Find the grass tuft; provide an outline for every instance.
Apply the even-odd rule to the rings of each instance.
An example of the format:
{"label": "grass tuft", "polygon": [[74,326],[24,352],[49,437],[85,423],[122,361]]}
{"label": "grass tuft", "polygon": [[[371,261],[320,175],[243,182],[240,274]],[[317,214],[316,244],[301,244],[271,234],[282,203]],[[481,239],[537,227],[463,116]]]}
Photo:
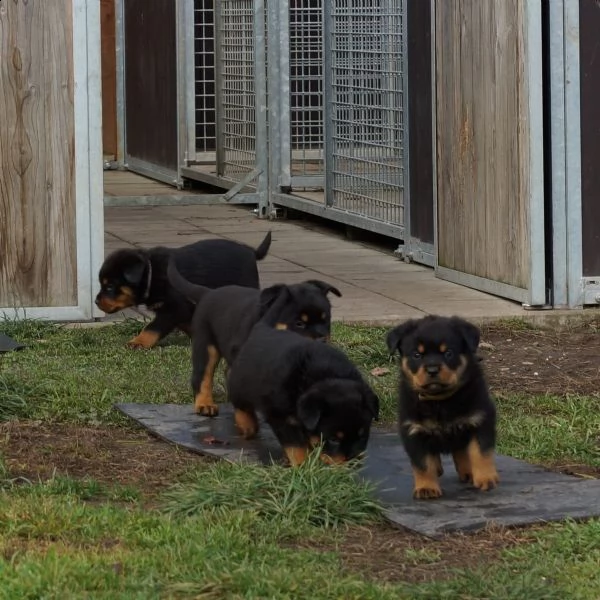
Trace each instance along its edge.
{"label": "grass tuft", "polygon": [[351,463],[343,465],[327,466],[319,460],[319,454],[316,450],[298,468],[289,468],[278,465],[266,466],[219,462],[202,471],[194,481],[178,484],[165,495],[164,511],[175,516],[189,516],[196,515],[207,509],[236,510],[242,509],[250,511],[269,521],[286,521],[298,526],[308,525],[326,528],[335,528],[343,524],[355,524],[376,521],[380,516],[381,506],[374,498],[372,485],[358,480]]}

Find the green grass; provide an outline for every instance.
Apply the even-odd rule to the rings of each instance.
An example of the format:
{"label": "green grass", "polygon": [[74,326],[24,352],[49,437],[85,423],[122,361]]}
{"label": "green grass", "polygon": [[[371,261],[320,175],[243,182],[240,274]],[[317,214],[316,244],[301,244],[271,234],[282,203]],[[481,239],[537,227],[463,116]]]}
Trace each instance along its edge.
{"label": "green grass", "polygon": [[[258,598],[311,599],[318,598],[395,599],[399,598],[514,599],[544,600],[565,599],[596,600],[600,582],[598,566],[600,559],[600,522],[581,524],[568,522],[526,534],[530,541],[504,551],[496,562],[475,570],[460,569],[446,574],[444,580],[423,584],[387,584],[369,580],[362,575],[341,569],[337,547],[343,538],[343,526],[328,531],[296,516],[285,518],[257,508],[258,502],[235,507],[234,492],[226,497],[224,505],[201,505],[189,517],[177,511],[144,510],[134,502],[125,504],[90,498],[90,481],[86,493],[75,484],[58,488],[54,482],[18,487],[12,492],[0,494],[0,598]],[[408,553],[407,562],[432,566],[444,558],[432,548]],[[213,466],[203,474],[216,483],[223,474],[212,474]],[[279,488],[265,482],[264,494],[279,493]],[[306,540],[312,540],[314,548],[306,547]]]}
{"label": "green grass", "polygon": [[[597,600],[600,587],[600,521],[561,523],[522,532],[523,541],[502,551],[496,559],[474,569],[443,570],[445,556],[434,543],[406,550],[404,564],[440,569],[440,579],[419,585],[406,583],[387,584],[341,566],[345,528],[380,523],[380,507],[373,501],[369,487],[356,481],[349,468],[326,468],[314,458],[300,469],[231,465],[223,462],[203,463],[159,498],[146,499],[142,485],[108,485],[89,478],[75,479],[58,474],[44,482],[15,480],[0,457],[0,599],[57,598],[322,599],[461,599]],[[149,352],[128,350],[123,345],[141,326],[131,322],[98,329],[71,329],[36,321],[4,321],[0,330],[29,346],[22,351],[0,355],[0,420],[15,418],[128,427],[132,424],[111,407],[116,402],[192,402],[189,380],[189,344],[183,336],[170,338],[168,344]],[[600,411],[597,398],[499,395],[499,451],[535,462],[571,461],[599,466]],[[381,397],[383,422],[391,425],[395,418],[396,366],[384,346],[385,329],[334,325],[333,337],[366,375]],[[391,370],[376,378],[368,374],[378,366]]]}
{"label": "green grass", "polygon": [[316,527],[333,528],[349,523],[373,522],[379,518],[381,507],[373,498],[373,489],[371,485],[356,481],[352,465],[335,468],[324,468],[320,461],[318,452],[313,452],[302,466],[296,469],[274,465],[266,470],[263,466],[218,463],[207,472],[202,472],[194,480],[176,485],[167,495],[166,511],[170,514],[188,516],[197,514],[207,508],[217,506],[224,510],[249,510],[272,523],[291,522],[297,525],[311,525]]}

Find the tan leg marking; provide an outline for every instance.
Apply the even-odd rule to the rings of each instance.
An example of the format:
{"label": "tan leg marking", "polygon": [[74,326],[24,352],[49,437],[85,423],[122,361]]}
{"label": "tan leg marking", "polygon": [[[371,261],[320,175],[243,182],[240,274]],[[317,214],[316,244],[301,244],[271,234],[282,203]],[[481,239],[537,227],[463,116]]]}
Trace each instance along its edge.
{"label": "tan leg marking", "polygon": [[298,466],[304,462],[308,454],[308,450],[304,447],[289,446],[283,448],[287,458],[291,466]]}
{"label": "tan leg marking", "polygon": [[127,345],[132,348],[140,348],[149,349],[153,347],[157,344],[160,339],[160,335],[156,332],[144,329],[135,337],[128,342],[127,341]]}
{"label": "tan leg marking", "polygon": [[438,467],[440,459],[439,456],[430,455],[426,457],[425,461],[426,467],[424,471],[419,470],[413,466],[414,486],[413,496],[418,499],[424,499],[437,498],[442,496],[442,491],[439,485],[438,478]]}
{"label": "tan leg marking", "polygon": [[499,482],[499,477],[495,466],[494,455],[493,451],[485,453],[482,452],[478,442],[475,438],[468,444],[467,453],[472,469],[472,473],[473,485],[477,488],[483,491],[489,490],[497,486]]}
{"label": "tan leg marking", "polygon": [[343,455],[339,454],[329,455],[322,453],[320,457],[321,461],[328,465],[342,464],[346,462],[347,458]]}
{"label": "tan leg marking", "polygon": [[472,481],[472,471],[470,459],[468,454],[466,450],[462,449],[463,450],[458,450],[452,453],[454,463],[460,482],[467,482]]}
{"label": "tan leg marking", "polygon": [[220,356],[217,350],[214,346],[208,346],[207,351],[208,351],[209,359],[205,369],[199,392],[195,396],[195,412],[203,416],[208,416],[212,417],[218,415],[219,410],[213,398],[212,392],[214,372],[219,361]]}
{"label": "tan leg marking", "polygon": [[235,425],[244,439],[250,439],[256,436],[259,428],[257,417],[254,413],[238,409],[235,409],[234,414]]}

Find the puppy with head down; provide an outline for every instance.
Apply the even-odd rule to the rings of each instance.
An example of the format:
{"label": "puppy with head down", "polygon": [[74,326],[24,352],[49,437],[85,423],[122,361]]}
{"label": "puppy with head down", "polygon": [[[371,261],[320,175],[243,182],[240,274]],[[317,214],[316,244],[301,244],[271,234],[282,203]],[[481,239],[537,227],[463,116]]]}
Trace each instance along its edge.
{"label": "puppy with head down", "polygon": [[239,286],[226,286],[213,290],[190,283],[179,272],[173,260],[167,270],[170,284],[185,297],[196,305],[191,325],[192,347],[192,387],[194,395],[196,412],[205,416],[214,416],[218,414],[218,406],[214,401],[212,392],[214,372],[222,357],[230,366],[253,328],[272,301],[285,290],[289,300],[282,309],[273,327],[296,332],[310,339],[327,340],[330,334],[331,316],[331,305],[327,294],[332,293],[338,297],[342,294],[333,286],[317,279],[290,285],[274,285],[261,291]]}
{"label": "puppy with head down", "polygon": [[228,376],[228,398],[235,408],[235,423],[241,435],[248,440],[258,433],[258,414],[262,415],[278,439],[290,464],[300,465],[313,447],[323,444],[321,458],[327,463],[341,463],[358,456],[366,449],[372,421],[379,416],[379,400],[356,368],[344,353],[328,344],[316,343],[281,325],[294,300],[289,288],[283,287],[266,297],[262,307],[262,317],[252,330],[233,363]]}
{"label": "puppy with head down", "polygon": [[413,494],[417,498],[436,498],[442,495],[439,479],[443,472],[440,454],[451,454],[460,480],[471,483],[480,490],[488,490],[496,486],[499,480],[495,465],[494,454],[496,435],[496,411],[483,374],[475,354],[479,344],[480,334],[477,327],[463,319],[428,316],[418,320],[409,320],[388,332],[387,341],[390,352],[398,352],[400,356],[399,423],[401,439],[412,464],[415,485]]}

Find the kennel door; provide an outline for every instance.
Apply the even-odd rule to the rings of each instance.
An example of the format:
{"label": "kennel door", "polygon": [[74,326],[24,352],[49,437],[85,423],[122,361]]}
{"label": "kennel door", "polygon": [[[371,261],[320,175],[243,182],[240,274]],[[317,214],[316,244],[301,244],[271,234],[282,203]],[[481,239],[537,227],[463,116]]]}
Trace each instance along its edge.
{"label": "kennel door", "polygon": [[535,0],[437,0],[435,4],[436,110],[437,251],[435,272],[439,277],[530,305],[546,305],[544,217],[542,58],[541,3]]}
{"label": "kennel door", "polygon": [[173,0],[122,0],[123,5],[125,116],[125,162],[129,169],[165,182],[176,184],[178,179],[178,116],[177,83],[177,3]]}

